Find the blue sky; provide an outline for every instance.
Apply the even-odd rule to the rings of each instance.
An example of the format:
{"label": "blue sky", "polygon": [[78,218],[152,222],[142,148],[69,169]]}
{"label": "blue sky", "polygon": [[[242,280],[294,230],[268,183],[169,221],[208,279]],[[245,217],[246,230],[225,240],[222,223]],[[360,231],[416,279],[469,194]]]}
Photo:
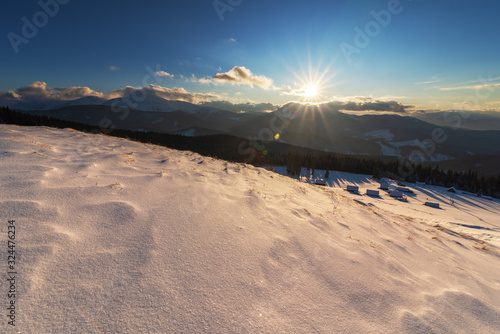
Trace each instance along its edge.
{"label": "blue sky", "polygon": [[[0,57],[0,94],[15,93],[16,99],[24,99],[22,87],[27,87],[36,82],[45,82],[43,89],[53,92],[56,88],[89,87],[83,94],[117,93],[127,86],[140,87],[151,84],[170,89],[182,89],[203,99],[229,100],[235,103],[246,102],[282,104],[292,100],[327,101],[334,99],[370,98],[376,100],[393,100],[422,109],[452,109],[466,101],[471,109],[500,111],[500,24],[498,18],[500,4],[495,1],[429,1],[425,0],[297,1],[224,0],[128,1],[41,0],[9,2],[0,15],[1,50]],[[39,25],[33,37],[23,34],[24,18]],[[317,94],[304,95],[308,86],[316,86]],[[47,15],[40,3],[45,3],[54,12]],[[373,13],[382,14],[383,21],[377,21]],[[370,40],[360,39],[358,31]]]}

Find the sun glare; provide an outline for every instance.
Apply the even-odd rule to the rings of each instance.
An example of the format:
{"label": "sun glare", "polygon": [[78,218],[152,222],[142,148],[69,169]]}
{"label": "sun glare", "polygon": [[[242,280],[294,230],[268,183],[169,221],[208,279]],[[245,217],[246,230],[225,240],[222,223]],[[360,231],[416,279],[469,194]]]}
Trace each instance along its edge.
{"label": "sun glare", "polygon": [[300,89],[301,93],[300,94],[303,98],[303,102],[311,103],[312,102],[318,102],[322,99],[321,88],[321,80],[317,80],[316,82],[312,83],[307,83]]}
{"label": "sun glare", "polygon": [[318,89],[317,85],[311,85],[306,87],[305,86],[304,94],[305,98],[310,99],[316,97],[318,94]]}
{"label": "sun glare", "polygon": [[326,63],[321,58],[313,62],[310,58],[309,61],[300,63],[294,67],[284,64],[295,78],[292,85],[288,86],[292,89],[285,94],[290,96],[300,97],[303,103],[308,104],[317,104],[322,103],[328,100],[331,93],[332,82],[337,75],[338,71],[333,68],[336,58],[335,58]]}

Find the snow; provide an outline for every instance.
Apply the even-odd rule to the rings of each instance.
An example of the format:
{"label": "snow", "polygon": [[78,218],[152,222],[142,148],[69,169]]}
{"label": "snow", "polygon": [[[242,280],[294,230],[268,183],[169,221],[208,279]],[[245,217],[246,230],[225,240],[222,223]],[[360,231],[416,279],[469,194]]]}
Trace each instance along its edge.
{"label": "snow", "polygon": [[[394,142],[390,141],[395,137],[389,129],[382,129],[365,133],[362,137],[367,139],[374,140],[380,146],[382,154],[386,156],[401,156],[401,148],[410,146],[420,148],[428,151],[428,150],[432,148],[432,144],[426,141],[421,141],[417,139],[413,140]],[[439,153],[438,154],[428,155],[425,158],[431,161],[441,161],[453,159],[452,157]]]}
{"label": "snow", "polygon": [[[17,250],[18,291],[15,329],[7,325],[5,318],[0,326],[5,333],[99,333],[103,332],[146,333],[432,333],[491,333],[500,331],[500,202],[462,194],[453,194],[454,206],[445,188],[407,184],[416,194],[408,195],[408,202],[401,202],[381,192],[380,199],[344,191],[346,184],[355,184],[362,190],[378,188],[378,183],[369,176],[330,171],[327,188],[311,184],[248,165],[230,163],[186,152],[99,135],[86,134],[71,130],[0,125],[0,217],[5,235],[7,220],[16,219],[18,237]],[[5,305],[8,280],[2,279],[0,284]],[[441,209],[426,207],[425,201],[440,203]]]}
{"label": "snow", "polygon": [[430,149],[432,148],[432,144],[429,142],[425,141],[421,141],[417,139],[413,139],[415,140],[402,141],[398,142],[389,142],[389,144],[395,147],[399,147],[412,146],[425,149]]}
{"label": "snow", "polygon": [[[426,142],[422,142],[418,140],[409,140],[411,141],[395,142],[385,142],[385,144],[377,140],[377,142],[381,148],[382,154],[386,156],[401,156],[401,150],[397,148],[408,146],[412,146],[421,148],[425,150],[429,150],[429,146],[430,144]],[[424,156],[430,161],[434,161],[434,162],[454,159],[455,158],[439,153],[431,155]]]}
{"label": "snow", "polygon": [[386,156],[401,156],[401,150],[396,149],[383,144],[380,142],[376,142],[380,145],[382,152],[382,154]]}
{"label": "snow", "polygon": [[371,196],[378,196],[380,195],[378,190],[367,189],[366,191],[366,195]]}

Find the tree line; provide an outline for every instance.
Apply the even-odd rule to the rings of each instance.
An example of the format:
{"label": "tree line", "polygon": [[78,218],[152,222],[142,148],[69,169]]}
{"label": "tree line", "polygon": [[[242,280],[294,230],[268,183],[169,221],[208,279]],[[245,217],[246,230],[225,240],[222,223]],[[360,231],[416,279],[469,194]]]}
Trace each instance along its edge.
{"label": "tree line", "polygon": [[[289,176],[299,176],[301,168],[346,172],[371,175],[379,179],[384,177],[407,182],[421,182],[431,185],[450,187],[478,194],[500,198],[500,175],[492,176],[484,176],[470,170],[466,171],[442,170],[438,166],[432,167],[423,163],[412,163],[403,158],[375,158],[368,156],[360,156],[348,155],[311,150],[282,143],[270,143],[263,152],[252,146],[252,141],[229,135],[214,135],[195,137],[188,137],[156,132],[146,132],[117,129],[110,131],[104,131],[98,127],[77,122],[53,118],[43,115],[34,115],[10,109],[6,107],[0,107],[0,122],[28,126],[48,126],[58,128],[70,128],[85,132],[100,133],[132,140],[159,145],[175,149],[192,151],[200,154],[233,162],[248,163],[258,166],[272,167],[277,166],[285,166]],[[242,147],[253,149],[251,156],[242,153]]]}

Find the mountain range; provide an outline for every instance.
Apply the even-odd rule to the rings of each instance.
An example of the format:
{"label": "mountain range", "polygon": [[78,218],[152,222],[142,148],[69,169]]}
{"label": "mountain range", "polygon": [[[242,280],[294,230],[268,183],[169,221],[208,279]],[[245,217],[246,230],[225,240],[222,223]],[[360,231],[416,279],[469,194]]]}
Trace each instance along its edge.
{"label": "mountain range", "polygon": [[129,130],[162,132],[195,137],[216,134],[224,134],[253,139],[257,147],[264,147],[270,140],[318,150],[347,154],[404,157],[414,161],[448,161],[457,160],[471,161],[474,156],[481,157],[480,163],[487,163],[490,159],[497,160],[500,155],[500,137],[500,130],[473,130],[449,126],[444,122],[433,124],[422,119],[402,114],[365,114],[359,115],[340,110],[336,104],[311,104],[289,103],[270,113],[241,113],[180,101],[166,100],[154,93],[146,96],[130,96],[108,100],[97,97],[86,97],[62,103],[54,101],[47,101],[43,103],[26,103],[10,106],[31,113],[88,124]]}

